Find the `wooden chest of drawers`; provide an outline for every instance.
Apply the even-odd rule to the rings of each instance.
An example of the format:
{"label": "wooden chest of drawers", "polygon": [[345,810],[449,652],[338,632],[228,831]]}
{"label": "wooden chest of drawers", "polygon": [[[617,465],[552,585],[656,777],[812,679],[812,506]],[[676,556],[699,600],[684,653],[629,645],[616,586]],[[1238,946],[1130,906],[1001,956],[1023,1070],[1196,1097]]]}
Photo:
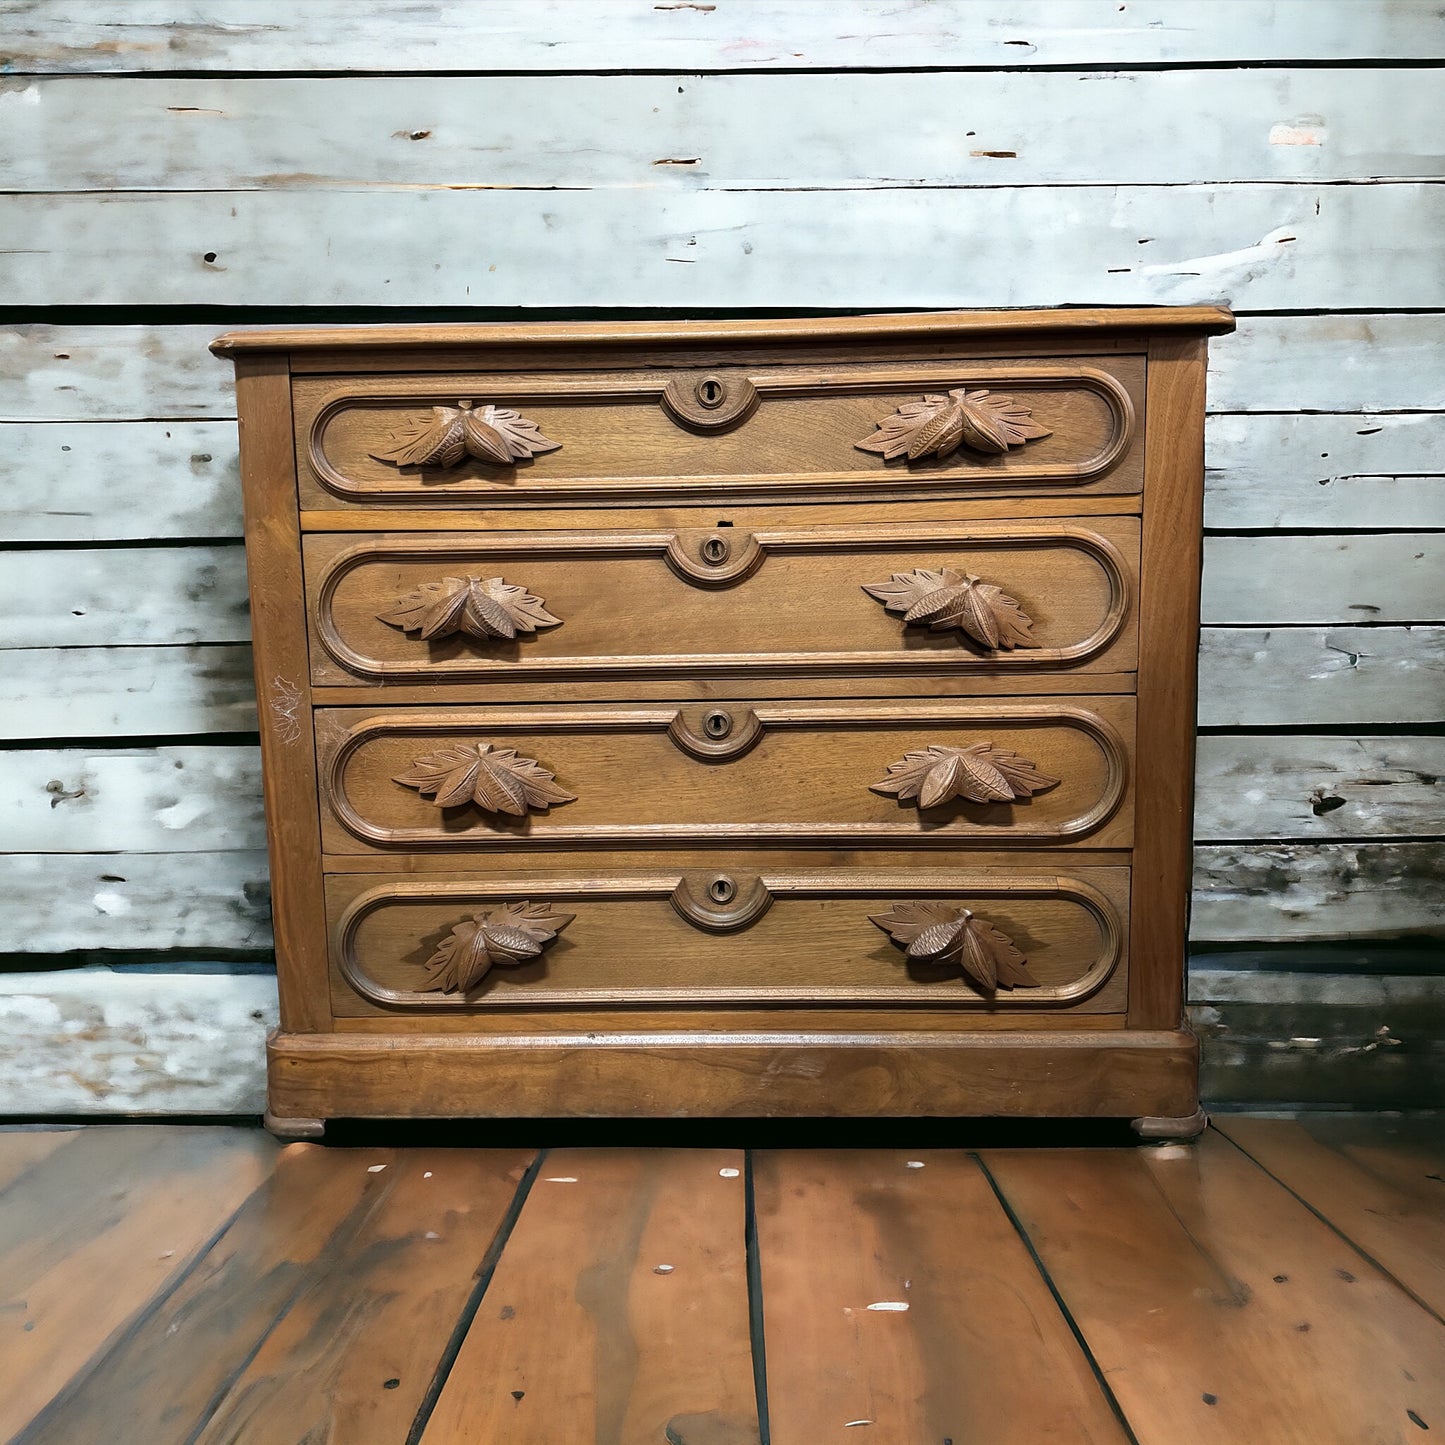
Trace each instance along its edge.
{"label": "wooden chest of drawers", "polygon": [[1231,328],[1227,312],[1198,308],[765,321],[402,328],[233,334],[214,346],[235,359],[281,1002],[269,1060],[270,1124],[282,1133],[316,1133],[328,1117],[580,1115],[1130,1115],[1182,1133],[1197,1110],[1196,1043],[1182,1025],[1200,542],[1205,337]]}

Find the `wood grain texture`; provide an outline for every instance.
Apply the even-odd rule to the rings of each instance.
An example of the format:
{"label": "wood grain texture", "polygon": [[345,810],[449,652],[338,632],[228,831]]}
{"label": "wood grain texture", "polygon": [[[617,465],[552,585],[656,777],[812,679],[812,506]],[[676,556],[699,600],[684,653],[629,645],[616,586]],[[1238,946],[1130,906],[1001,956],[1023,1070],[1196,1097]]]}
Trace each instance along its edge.
{"label": "wood grain texture", "polygon": [[1205,525],[1210,529],[1298,527],[1344,529],[1374,529],[1383,522],[1401,529],[1445,529],[1445,416],[1430,414],[1368,413],[1343,414],[1211,415],[1206,424]]}
{"label": "wood grain texture", "polygon": [[131,1439],[161,1440],[194,1439],[272,1333],[319,1278],[355,1262],[357,1238],[392,1191],[400,1158],[395,1150],[363,1149],[335,1152],[302,1143],[279,1147],[252,1130],[246,1134],[266,1148],[268,1168],[263,1182],[179,1280],[175,1289],[116,1339],[41,1412],[21,1437],[30,1445],[79,1445],[111,1438],[117,1420],[126,1420]]}
{"label": "wood grain texture", "polygon": [[565,1150],[548,1153],[420,1440],[485,1445],[504,1438],[711,1441],[735,1445],[757,1440],[744,1253],[744,1185],[740,1150],[699,1149],[687,1151]]}
{"label": "wood grain texture", "polygon": [[1140,656],[1136,739],[1140,757],[1154,760],[1136,797],[1130,930],[1137,967],[1131,968],[1129,1014],[1130,1027],[1172,1028],[1183,1015],[1183,944],[1188,932],[1188,887],[1193,797],[1191,781],[1197,679],[1194,654],[1199,625],[1197,581],[1201,547],[1198,531],[1202,503],[1205,348],[1202,340],[1150,341],[1149,399],[1146,417],[1146,484],[1140,556],[1140,626],[1147,643]]}
{"label": "wood grain texture", "polygon": [[[100,1131],[56,1152],[21,1177],[6,1193],[0,1232],[0,1291],[5,1301],[7,1386],[0,1408],[0,1430],[8,1437],[40,1410],[85,1363],[157,1293],[182,1277],[209,1240],[265,1176],[275,1145],[252,1131],[151,1127]],[[103,1274],[107,1288],[97,1293],[94,1281]]]}
{"label": "wood grain texture", "polygon": [[1376,940],[1445,933],[1445,844],[1437,842],[1382,844],[1246,844],[1195,848],[1191,939],[1197,942],[1229,942],[1346,939]]}
{"label": "wood grain texture", "polygon": [[[0,301],[35,305],[243,305],[258,294],[274,305],[535,306],[539,273],[555,277],[548,301],[557,306],[776,307],[947,307],[1230,303],[1239,309],[1422,308],[1445,306],[1445,292],[1432,239],[1445,221],[1445,200],[1433,184],[1403,182],[1377,186],[1257,185],[1253,186],[1029,187],[999,190],[852,191],[842,214],[832,193],[802,190],[653,192],[650,188],[549,192],[545,212],[529,192],[515,190],[134,192],[0,197],[0,218],[28,244],[0,256]],[[273,238],[281,231],[329,239],[329,245],[275,248]],[[937,266],[935,257],[960,247],[973,259],[962,271]],[[821,254],[811,239],[826,224],[837,242]],[[404,248],[377,244],[382,235],[405,236]],[[580,272],[572,262],[584,252],[599,261]],[[1059,249],[1053,239],[1066,223],[1071,244]]]}
{"label": "wood grain texture", "polygon": [[1407,1119],[1369,1120],[1323,1116],[1281,1120],[1227,1116],[1217,1124],[1221,1133],[1325,1220],[1439,1318],[1445,1315],[1445,1224],[1441,1196],[1445,1189],[1445,1151],[1436,1128]]}
{"label": "wood grain texture", "polygon": [[948,1152],[817,1151],[758,1153],[755,1164],[756,1211],[771,1437],[778,1444],[855,1441],[854,1429],[885,1440],[1045,1441],[1116,1442],[1126,1438],[1068,1327],[973,1157]]}
{"label": "wood grain texture", "polygon": [[1442,778],[1445,774],[1445,739],[1434,737],[1253,737],[1207,736],[1198,741],[1195,838],[1201,840],[1292,838],[1338,839],[1430,835],[1436,831],[1442,814]]}
{"label": "wood grain texture", "polygon": [[0,1193],[8,1189],[29,1170],[69,1143],[73,1143],[79,1135],[79,1129],[60,1127],[53,1128],[15,1126],[0,1128]]}
{"label": "wood grain texture", "polygon": [[[1284,69],[1263,78],[1253,70],[1105,72],[1081,86],[1073,73],[980,73],[967,79],[968,146],[941,120],[957,106],[959,77],[947,73],[736,75],[621,75],[221,79],[41,78],[16,85],[0,184],[6,191],[307,189],[327,186],[412,188],[466,183],[539,189],[647,185],[655,188],[985,186],[1423,178],[1442,175],[1442,138],[1428,69]],[[1150,146],[1138,145],[1138,112],[1159,117]],[[1068,142],[1082,132],[1091,136],[1088,148]]]}
{"label": "wood grain texture", "polygon": [[1199,647],[1199,723],[1203,726],[1254,727],[1316,723],[1370,723],[1398,726],[1438,721],[1445,664],[1445,626],[1206,628]]}
{"label": "wood grain texture", "polygon": [[1059,1155],[988,1150],[982,1156],[1113,1390],[1140,1445],[1266,1439],[1283,1445],[1410,1440],[1417,1432],[1406,1411],[1428,1422],[1445,1417],[1445,1385],[1435,1364],[1445,1343],[1445,1326],[1423,1314],[1413,1300],[1221,1137],[1206,1135],[1193,1150],[1069,1155],[1062,1183]]}
{"label": "wood grain texture", "polygon": [[1019,1114],[1127,1116],[1147,1099],[1160,1116],[1187,1116],[1197,1107],[1197,1044],[1183,1032],[1100,1030],[1068,1033],[902,1032],[856,1035],[738,1034],[612,1034],[592,1040],[579,1035],[488,1035],[485,1050],[465,1035],[274,1035],[268,1045],[271,1110],[291,1117],[324,1117],[341,1088],[358,1115],[433,1117],[677,1116],[704,1113],[721,1117],[894,1115]]}
{"label": "wood grain texture", "polygon": [[198,1445],[230,1445],[269,1439],[402,1440],[406,1437],[498,1234],[531,1156],[531,1150],[406,1149],[386,1151],[388,1183],[371,1212],[353,1233],[342,1228],[307,1273],[303,1286],[236,1377],[196,1439]]}
{"label": "wood grain texture", "polygon": [[258,1114],[262,1103],[261,1070],[266,1034],[276,1023],[276,981],[270,974],[123,974],[92,966],[40,973],[0,974],[0,1028],[10,1045],[0,1083],[0,1112],[12,1116],[125,1114],[159,1116],[174,1114]]}
{"label": "wood grain texture", "polygon": [[485,25],[461,26],[442,4],[373,4],[365,30],[350,29],[345,0],[322,0],[299,11],[273,0],[221,0],[180,10],[160,3],[39,3],[15,4],[9,62],[15,71],[63,74],[322,69],[356,71],[740,70],[870,67],[1182,64],[1212,61],[1415,59],[1440,45],[1439,17],[1423,0],[1395,0],[1362,29],[1347,12],[1320,11],[1306,0],[1201,0],[1182,18],[1166,0],[1137,0],[1123,13],[1075,0],[1016,0],[1005,16],[980,10],[963,0],[937,0],[925,10],[900,12],[885,0],[861,0],[845,15],[821,23],[809,0],[728,0],[663,10],[606,0],[578,5],[572,0],[492,0]]}

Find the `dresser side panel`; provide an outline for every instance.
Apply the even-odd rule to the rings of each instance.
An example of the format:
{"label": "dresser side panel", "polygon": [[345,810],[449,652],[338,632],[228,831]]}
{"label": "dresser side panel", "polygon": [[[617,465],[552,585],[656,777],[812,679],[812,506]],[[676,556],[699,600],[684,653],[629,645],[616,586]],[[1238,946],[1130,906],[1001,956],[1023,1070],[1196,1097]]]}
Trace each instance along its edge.
{"label": "dresser side panel", "polygon": [[1135,874],[1131,922],[1135,965],[1131,975],[1129,1025],[1141,1029],[1178,1028],[1182,1017],[1192,840],[1193,779],[1202,548],[1203,444],[1206,347],[1202,339],[1151,339],[1146,402],[1146,467],[1140,572],[1137,754],[1139,771],[1135,820]]}
{"label": "dresser side panel", "polygon": [[285,356],[260,355],[237,358],[237,393],[248,572],[282,1028],[300,1032],[328,1031],[332,1028],[328,992],[327,949],[304,591],[301,565],[289,370]]}

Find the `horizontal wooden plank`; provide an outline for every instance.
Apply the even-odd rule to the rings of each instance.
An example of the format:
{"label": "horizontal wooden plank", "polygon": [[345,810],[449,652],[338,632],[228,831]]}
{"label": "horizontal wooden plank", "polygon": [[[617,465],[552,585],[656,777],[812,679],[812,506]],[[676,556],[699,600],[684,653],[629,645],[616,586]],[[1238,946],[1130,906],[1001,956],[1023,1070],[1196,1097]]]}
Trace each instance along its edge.
{"label": "horizontal wooden plank", "polygon": [[[1210,537],[1205,540],[1201,614],[1205,624],[1303,623],[1343,621],[1433,621],[1445,618],[1445,537],[1438,533],[1397,532],[1362,536],[1308,536]],[[1382,514],[1382,523],[1394,520]]]}
{"label": "horizontal wooden plank", "polygon": [[244,551],[238,544],[203,544],[182,547],[30,550],[8,554],[0,580],[0,610],[9,618],[2,647],[128,646],[246,641],[250,634]]}
{"label": "horizontal wooden plank", "polygon": [[[1236,332],[1211,342],[1207,405],[1215,413],[1299,411],[1335,412],[1445,410],[1445,322],[1439,314],[1242,316]],[[160,418],[235,418],[231,367],[208,353],[207,344],[226,327],[220,320],[211,326],[0,325],[0,421],[115,421]]]}
{"label": "horizontal wooden plank", "polygon": [[259,755],[254,747],[231,745],[98,750],[72,749],[33,749],[0,754],[0,816],[8,848],[17,852],[55,853],[204,851],[264,848]]}
{"label": "horizontal wooden plank", "polygon": [[1445,703],[1445,627],[1205,628],[1200,641],[1199,721],[1201,725],[1258,727],[1318,724],[1410,724],[1440,722]]}
{"label": "horizontal wooden plank", "polygon": [[[61,542],[241,536],[240,485],[234,421],[107,422],[0,423],[0,541]],[[1375,529],[1382,520],[1404,529],[1445,528],[1445,414],[1359,414],[1213,414],[1206,425],[1205,525],[1216,530],[1275,527]]]}
{"label": "horizontal wooden plank", "polygon": [[89,541],[241,536],[241,503],[236,428],[233,421],[0,423],[0,542]]}
{"label": "horizontal wooden plank", "polygon": [[[239,545],[207,543],[189,546],[49,550],[40,548],[10,554],[0,575],[0,609],[10,620],[0,648],[98,648],[241,642],[251,636],[243,550]],[[1323,622],[1436,620],[1445,612],[1445,597],[1437,582],[1445,568],[1445,548],[1438,533],[1398,533],[1368,536],[1208,537],[1205,544],[1203,615],[1205,623],[1237,625]]]}
{"label": "horizontal wooden plank", "polygon": [[[1206,407],[1214,413],[1299,411],[1344,412],[1386,410],[1445,410],[1445,323],[1439,315],[1334,314],[1314,316],[1241,317],[1235,333],[1211,340]],[[1362,265],[1389,264],[1378,255],[1360,260]],[[1341,299],[1334,306],[1370,305]]]}
{"label": "horizontal wooden plank", "polygon": [[154,951],[159,957],[166,949],[213,950],[267,949],[272,943],[267,857],[262,850],[107,854],[0,854],[0,895],[7,901],[0,913],[0,954],[44,954],[88,950]]}
{"label": "horizontal wooden plank", "polygon": [[264,1035],[277,1024],[276,982],[270,975],[122,974],[98,966],[62,972],[0,974],[0,1030],[9,1045],[0,1057],[0,1113],[19,1116],[134,1114],[260,1114],[264,1106]]}
{"label": "horizontal wooden plank", "polygon": [[[1205,526],[1217,530],[1281,527],[1345,530],[1388,526],[1403,529],[1445,528],[1445,414],[1352,414],[1212,415],[1206,425]],[[1341,371],[1357,358],[1346,352],[1336,366]]]}
{"label": "horizontal wooden plank", "polygon": [[1445,737],[1377,737],[1208,735],[1199,739],[1197,747],[1195,837],[1201,840],[1280,837],[1327,839],[1430,835],[1445,832]]}
{"label": "horizontal wooden plank", "polygon": [[1321,939],[1387,939],[1416,935],[1445,936],[1445,843],[1322,844],[1205,845],[1195,848],[1191,940],[1196,944]]}
{"label": "horizontal wooden plank", "polygon": [[[1445,225],[1445,189],[1428,183],[1370,185],[1049,187],[979,190],[824,191],[557,190],[538,196],[519,190],[129,192],[0,197],[0,225],[27,245],[0,252],[0,302],[35,305],[245,305],[511,306],[786,307],[930,307],[1228,303],[1243,309],[1420,308],[1445,306],[1445,279],[1434,241]],[[966,267],[939,264],[951,254],[969,256]]]}
{"label": "horizontal wooden plank", "polygon": [[1372,4],[1365,24],[1352,6],[1320,6],[1312,0],[1193,0],[1187,8],[1161,0],[1133,0],[1123,9],[1086,0],[1014,0],[1003,12],[960,0],[901,7],[893,0],[851,0],[846,7],[820,6],[813,0],[709,0],[705,3],[651,4],[644,0],[489,0],[485,8],[396,0],[310,0],[300,7],[281,0],[211,0],[204,4],[130,0],[24,0],[8,6],[7,70],[61,74],[187,71],[393,71],[746,70],[853,67],[1089,65],[1204,61],[1405,59],[1437,54],[1442,41],[1436,7],[1422,0]]}
{"label": "horizontal wooden plank", "polygon": [[[532,188],[872,188],[1433,178],[1445,174],[1445,145],[1435,71],[1424,69],[1308,69],[1102,73],[1083,83],[1071,72],[973,74],[961,106],[958,75],[857,73],[670,76],[300,77],[261,79],[52,78],[16,83],[6,102],[0,191],[63,192],[497,186]],[[1149,145],[1138,144],[1138,114],[1153,117]]]}
{"label": "horizontal wooden plank", "polygon": [[1194,967],[1189,970],[1189,998],[1195,1004],[1317,1005],[1343,1007],[1381,1006],[1390,1008],[1445,1007],[1445,974],[1331,973],[1250,968]]}
{"label": "horizontal wooden plank", "polygon": [[11,740],[81,737],[181,736],[255,731],[257,726],[251,650],[246,644],[210,646],[36,648],[6,651],[0,675],[0,738]]}

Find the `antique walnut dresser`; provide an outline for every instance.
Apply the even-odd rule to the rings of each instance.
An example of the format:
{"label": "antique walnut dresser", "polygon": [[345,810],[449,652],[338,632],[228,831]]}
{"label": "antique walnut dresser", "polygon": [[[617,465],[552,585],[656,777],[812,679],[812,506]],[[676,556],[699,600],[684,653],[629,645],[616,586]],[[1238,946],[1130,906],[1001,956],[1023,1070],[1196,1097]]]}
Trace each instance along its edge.
{"label": "antique walnut dresser", "polygon": [[1154,1134],[1186,1134],[1197,1120],[1196,1042],[1182,1023],[1192,781],[1206,336],[1232,329],[1227,311],[1198,308],[978,313],[810,320],[385,328],[232,334],[214,343],[236,366],[282,1022],[269,1044],[269,1123],[281,1134],[315,1134],[329,1117],[631,1115],[1117,1115]]}

